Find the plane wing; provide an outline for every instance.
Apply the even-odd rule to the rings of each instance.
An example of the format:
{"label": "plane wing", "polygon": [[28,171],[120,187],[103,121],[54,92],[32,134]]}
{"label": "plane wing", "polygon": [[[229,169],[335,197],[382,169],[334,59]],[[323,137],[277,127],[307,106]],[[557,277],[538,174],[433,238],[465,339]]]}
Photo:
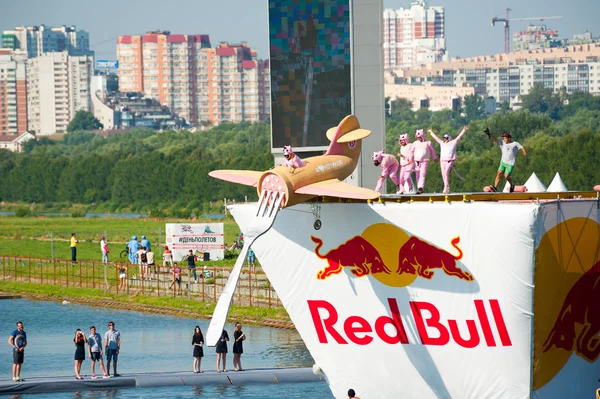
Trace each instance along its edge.
{"label": "plane wing", "polygon": [[209,172],[209,176],[220,179],[226,181],[240,184],[250,186],[256,187],[259,179],[263,172],[256,171],[238,170],[217,170]]}
{"label": "plane wing", "polygon": [[294,192],[298,194],[305,194],[321,196],[325,196],[364,200],[375,199],[380,197],[380,193],[372,190],[351,185],[347,183],[343,182],[338,179],[330,179],[302,187]]}

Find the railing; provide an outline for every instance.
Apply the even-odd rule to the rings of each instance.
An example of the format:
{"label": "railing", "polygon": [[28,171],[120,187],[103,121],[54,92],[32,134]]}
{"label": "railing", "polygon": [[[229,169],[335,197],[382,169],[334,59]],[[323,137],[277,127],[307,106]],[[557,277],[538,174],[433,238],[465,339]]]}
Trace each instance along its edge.
{"label": "railing", "polygon": [[[74,262],[67,260],[6,256],[0,256],[0,281],[17,281],[61,286],[69,288],[98,289],[115,294],[139,295],[186,298],[200,301],[217,302],[232,269],[225,267],[205,267],[197,265],[196,272],[197,280],[193,279],[193,270],[181,265],[180,285],[174,281],[171,267],[155,266],[147,266],[147,273],[143,279],[141,266],[124,263],[107,263],[83,261]],[[281,301],[263,272],[245,270],[240,277],[232,304],[244,306],[273,307],[282,307]],[[122,283],[120,277],[120,269],[126,267],[126,276]]]}

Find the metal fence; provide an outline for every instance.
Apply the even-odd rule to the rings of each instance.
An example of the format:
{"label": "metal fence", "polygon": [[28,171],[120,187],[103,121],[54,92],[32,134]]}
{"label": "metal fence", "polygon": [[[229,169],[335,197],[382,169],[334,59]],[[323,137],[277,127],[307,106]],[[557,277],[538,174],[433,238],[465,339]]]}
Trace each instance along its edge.
{"label": "metal fence", "polygon": [[[98,289],[115,294],[138,295],[185,298],[201,301],[217,302],[231,271],[230,267],[205,267],[199,266],[194,270],[182,265],[179,283],[175,280],[171,266],[148,265],[146,270],[142,270],[142,266],[115,262],[108,263],[51,259],[9,256],[0,256],[0,281],[15,281],[54,285],[66,287],[88,289]],[[236,305],[267,307],[282,307],[281,301],[263,272],[257,266],[256,271],[245,270],[240,277],[232,303]],[[124,268],[126,277],[121,281],[120,275]]]}

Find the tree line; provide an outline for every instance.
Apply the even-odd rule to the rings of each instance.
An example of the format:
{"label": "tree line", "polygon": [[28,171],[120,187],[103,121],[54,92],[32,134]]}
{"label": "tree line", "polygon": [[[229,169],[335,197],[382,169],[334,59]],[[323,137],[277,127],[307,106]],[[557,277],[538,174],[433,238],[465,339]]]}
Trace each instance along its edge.
{"label": "tree line", "polygon": [[[202,132],[133,130],[107,138],[85,131],[67,133],[63,141],[54,141],[44,138],[27,142],[21,154],[0,149],[0,201],[33,203],[80,203],[103,207],[108,210],[126,209],[180,217],[210,211],[210,204],[225,198],[256,200],[256,189],[210,178],[207,173],[216,169],[238,169],[267,170],[274,164],[270,149],[270,125],[262,123],[223,124]],[[437,133],[452,133],[455,137],[466,123],[471,127],[458,146],[455,167],[464,178],[464,182],[452,177],[452,191],[481,191],[482,187],[492,183],[500,160],[500,151],[482,131],[487,125],[496,137],[506,130],[528,150],[528,158],[518,157],[514,177],[516,184],[523,184],[533,171],[548,186],[557,170],[570,190],[590,190],[594,184],[600,184],[600,170],[597,165],[600,152],[600,98],[584,93],[564,94],[536,86],[523,100],[523,109],[516,111],[503,110],[487,118],[478,98],[467,98],[463,109],[457,111],[445,110],[433,112],[423,108],[413,113],[407,100],[397,100],[386,116],[386,151],[395,155],[399,152],[398,135],[408,132],[413,142],[415,130],[431,128]],[[443,187],[438,165],[434,165],[428,173],[426,192],[440,192]],[[369,159],[362,159],[364,167],[373,167]]]}

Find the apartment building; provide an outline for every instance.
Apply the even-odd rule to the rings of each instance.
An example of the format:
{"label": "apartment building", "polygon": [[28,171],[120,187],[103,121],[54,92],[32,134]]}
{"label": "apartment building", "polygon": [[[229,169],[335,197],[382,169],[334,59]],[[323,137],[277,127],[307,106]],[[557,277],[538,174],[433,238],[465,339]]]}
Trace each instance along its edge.
{"label": "apartment building", "polygon": [[564,89],[569,93],[577,91],[584,91],[600,95],[600,44],[594,43],[585,45],[569,46],[559,48],[541,49],[463,59],[456,59],[446,62],[425,65],[421,68],[410,68],[393,71],[395,84],[448,86],[472,86],[476,94],[493,97],[500,102],[506,101],[513,102],[515,97],[528,94],[531,88],[537,83],[557,91]]}
{"label": "apartment building", "polygon": [[48,135],[60,132],[65,132],[69,123],[78,110],[91,111],[90,81],[94,71],[94,56],[71,56],[66,52],[51,52],[35,58],[28,59],[27,64],[28,69],[27,88],[28,118],[29,129],[39,135]]}
{"label": "apartment building", "polygon": [[2,36],[2,47],[15,50],[18,49],[27,52],[28,58],[34,58],[48,52],[59,52],[66,51],[71,55],[93,55],[89,48],[89,34],[83,30],[77,30],[75,26],[70,26],[48,27],[44,25],[39,26],[17,27],[11,30],[4,30]]}
{"label": "apartment building", "polygon": [[559,39],[559,30],[548,29],[545,25],[529,25],[526,30],[515,32],[513,34],[513,47],[514,51],[518,51],[532,49],[538,49],[555,47],[559,47],[562,43]]}
{"label": "apartment building", "polygon": [[410,8],[390,9],[385,9],[383,13],[383,46],[384,66],[385,70],[416,66],[448,59],[446,47],[444,7],[429,7],[425,0],[416,0],[410,4]]}
{"label": "apartment building", "polygon": [[27,98],[25,53],[14,52],[7,49],[0,49],[0,136],[10,135],[11,136],[20,134],[28,130],[27,119]]}
{"label": "apartment building", "polygon": [[221,42],[217,48],[211,48],[209,35],[192,35],[172,34],[168,32],[150,32],[142,36],[120,36],[117,40],[117,56],[119,63],[119,90],[126,92],[142,92],[145,96],[156,99],[194,126],[206,123],[218,124],[225,122],[254,121],[265,119],[268,111],[266,103],[270,101],[264,87],[269,87],[268,63],[260,62],[255,51],[249,48],[247,44],[232,45]]}

